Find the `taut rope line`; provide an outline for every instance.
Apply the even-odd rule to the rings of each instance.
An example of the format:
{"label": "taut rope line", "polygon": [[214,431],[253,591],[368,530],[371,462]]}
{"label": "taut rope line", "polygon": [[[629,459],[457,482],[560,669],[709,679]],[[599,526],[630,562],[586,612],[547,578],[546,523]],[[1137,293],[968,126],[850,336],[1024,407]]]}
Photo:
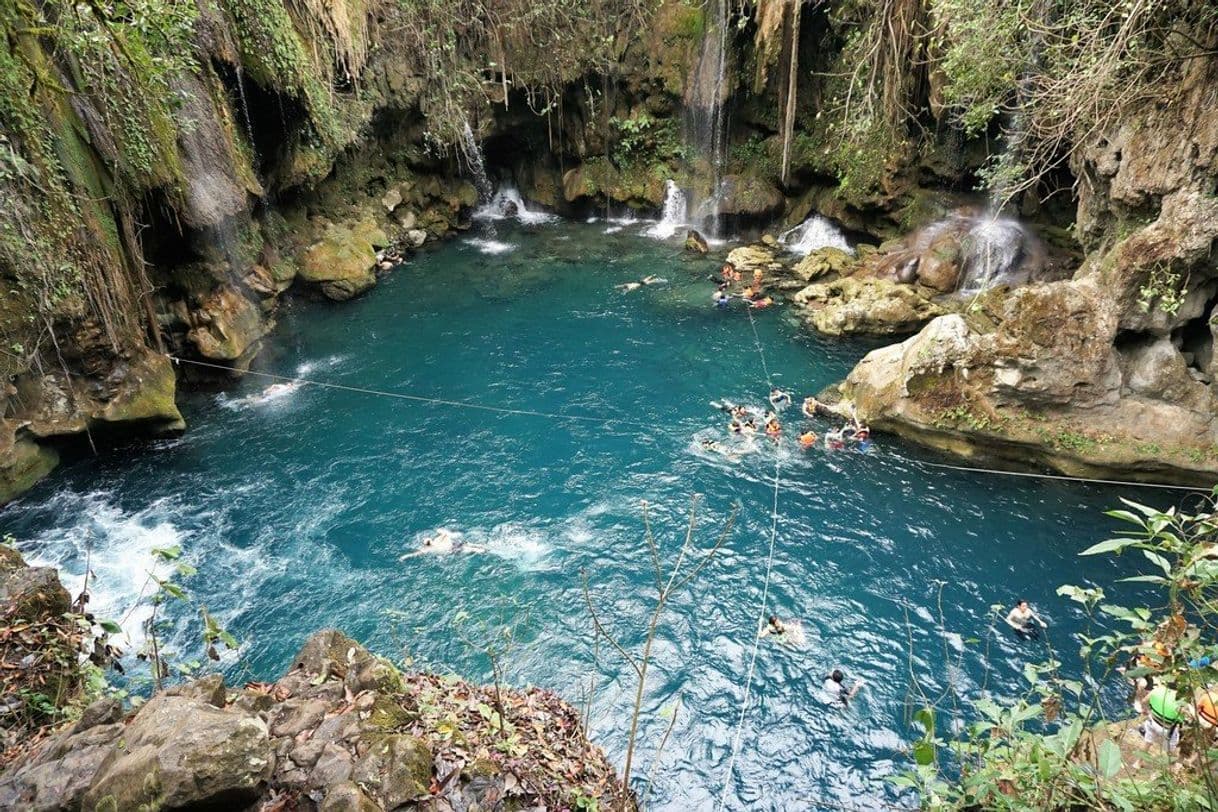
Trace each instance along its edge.
{"label": "taut rope line", "polygon": [[[760,642],[760,629],[765,620],[776,543],[780,481],[781,458],[776,449],[770,537],[758,619],[753,628],[754,640],[750,656],[739,717],[733,737],[733,741],[725,772],[723,788],[717,805],[718,809],[724,809],[732,782],[734,766],[738,753],[751,695],[751,684],[753,680]],[[748,315],[768,386],[773,390],[773,383],[750,307]]]}

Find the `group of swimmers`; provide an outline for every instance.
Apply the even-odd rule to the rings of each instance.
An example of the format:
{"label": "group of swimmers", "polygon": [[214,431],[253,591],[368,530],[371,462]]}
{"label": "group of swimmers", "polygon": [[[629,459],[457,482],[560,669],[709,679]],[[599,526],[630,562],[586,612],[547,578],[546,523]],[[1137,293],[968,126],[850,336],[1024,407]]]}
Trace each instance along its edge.
{"label": "group of swimmers", "polygon": [[716,289],[712,295],[712,301],[717,308],[722,309],[727,308],[733,298],[738,298],[754,309],[764,309],[774,304],[774,299],[765,292],[763,270],[759,268],[753,270],[751,284],[746,286],[737,294],[732,294],[731,289],[734,284],[743,284],[742,274],[730,263],[724,263],[719,275],[710,277],[716,284]]}
{"label": "group of swimmers", "polygon": [[[790,393],[776,387],[771,390],[768,400],[770,408],[759,415],[757,411],[747,406],[724,401],[712,404],[730,415],[728,429],[731,434],[745,436],[755,436],[759,430],[776,442],[780,442],[784,429],[778,415],[792,404],[792,397]],[[855,447],[862,451],[869,450],[871,443],[870,429],[853,415],[845,425],[830,430],[825,436],[825,448],[829,450],[842,450],[848,447]],[[801,411],[804,417],[811,419],[817,416],[822,405],[813,397],[809,396],[802,402]],[[798,442],[801,448],[807,450],[814,448],[820,439],[814,430],[808,429],[798,435]],[[707,448],[715,445],[715,441],[707,440],[702,443]]]}

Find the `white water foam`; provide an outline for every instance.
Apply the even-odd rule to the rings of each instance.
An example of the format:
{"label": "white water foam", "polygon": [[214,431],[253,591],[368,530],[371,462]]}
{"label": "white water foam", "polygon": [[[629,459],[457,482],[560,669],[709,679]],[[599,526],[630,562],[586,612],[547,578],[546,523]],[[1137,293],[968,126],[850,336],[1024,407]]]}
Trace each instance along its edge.
{"label": "white water foam", "polygon": [[644,235],[663,240],[671,239],[686,224],[687,212],[687,202],[685,194],[673,180],[667,180],[665,185],[666,189],[662,213],[660,221],[644,231]]}
{"label": "white water foam", "polygon": [[[534,225],[558,222],[561,218],[557,215],[539,210],[530,210],[516,188],[508,186],[500,188],[487,203],[477,209],[471,216],[475,219],[487,221],[499,221],[509,219],[514,219],[523,224]],[[508,214],[514,205],[514,213]]]}
{"label": "white water foam", "polygon": [[516,249],[517,245],[497,240],[485,238],[468,238],[465,243],[477,249],[481,253],[491,255],[495,255],[508,253]]}
{"label": "white water foam", "polygon": [[140,597],[150,595],[154,588],[149,573],[161,578],[171,575],[171,566],[154,558],[152,550],[182,545],[187,535],[178,529],[170,519],[173,510],[166,500],[158,500],[139,512],[127,513],[114,505],[109,494],[98,492],[86,494],[63,492],[50,499],[50,507],[70,521],[21,543],[22,553],[30,565],[56,567],[73,600],[85,584],[86,565],[91,574],[88,583],[90,599],[86,608],[99,619],[110,619],[122,624],[123,634],[116,638],[117,644],[128,652],[135,652],[144,641],[144,623],[151,616],[152,606]]}
{"label": "white water foam", "polygon": [[826,247],[834,247],[853,254],[853,248],[835,223],[827,218],[814,214],[801,224],[783,233],[779,239],[792,253],[804,255]]}

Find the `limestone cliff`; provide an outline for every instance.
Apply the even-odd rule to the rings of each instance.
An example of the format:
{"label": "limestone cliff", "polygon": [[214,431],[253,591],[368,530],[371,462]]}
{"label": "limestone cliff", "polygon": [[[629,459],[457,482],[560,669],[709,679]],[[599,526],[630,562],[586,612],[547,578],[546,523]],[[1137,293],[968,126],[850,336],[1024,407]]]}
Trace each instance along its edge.
{"label": "limestone cliff", "polygon": [[1218,294],[1218,202],[1213,193],[1218,175],[1218,59],[1196,59],[1174,87],[1163,87],[1162,103],[1136,112],[1076,151],[1073,169],[1080,180],[1077,231],[1088,252],[1072,279],[1019,289],[1007,298],[980,302],[968,312],[939,318],[907,342],[872,352],[849,376],[843,388],[866,420],[936,447],[964,455],[992,454],[1015,461],[1039,461],[1069,473],[1213,484],[1218,475],[1218,437],[1214,347],[1215,305]]}

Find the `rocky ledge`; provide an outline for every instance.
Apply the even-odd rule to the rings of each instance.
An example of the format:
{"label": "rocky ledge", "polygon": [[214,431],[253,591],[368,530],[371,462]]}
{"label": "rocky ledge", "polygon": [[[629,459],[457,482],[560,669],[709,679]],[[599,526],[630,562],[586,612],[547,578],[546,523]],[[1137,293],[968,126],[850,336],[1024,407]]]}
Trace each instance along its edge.
{"label": "rocky ledge", "polygon": [[0,724],[5,728],[8,763],[0,774],[0,809],[105,811],[201,809],[322,810],[329,812],[375,812],[379,810],[479,810],[560,809],[635,806],[602,750],[588,740],[577,712],[553,693],[535,688],[523,690],[473,685],[455,677],[403,672],[336,630],[324,630],[311,636],[280,680],[231,688],[216,674],[160,692],[130,714],[113,698],[98,699],[82,710],[73,724],[47,735],[45,727],[32,726],[24,697],[39,694],[58,704],[73,701],[83,689],[70,647],[82,642],[79,623],[53,569],[27,567],[13,548],[0,544],[0,656],[5,664]]}

